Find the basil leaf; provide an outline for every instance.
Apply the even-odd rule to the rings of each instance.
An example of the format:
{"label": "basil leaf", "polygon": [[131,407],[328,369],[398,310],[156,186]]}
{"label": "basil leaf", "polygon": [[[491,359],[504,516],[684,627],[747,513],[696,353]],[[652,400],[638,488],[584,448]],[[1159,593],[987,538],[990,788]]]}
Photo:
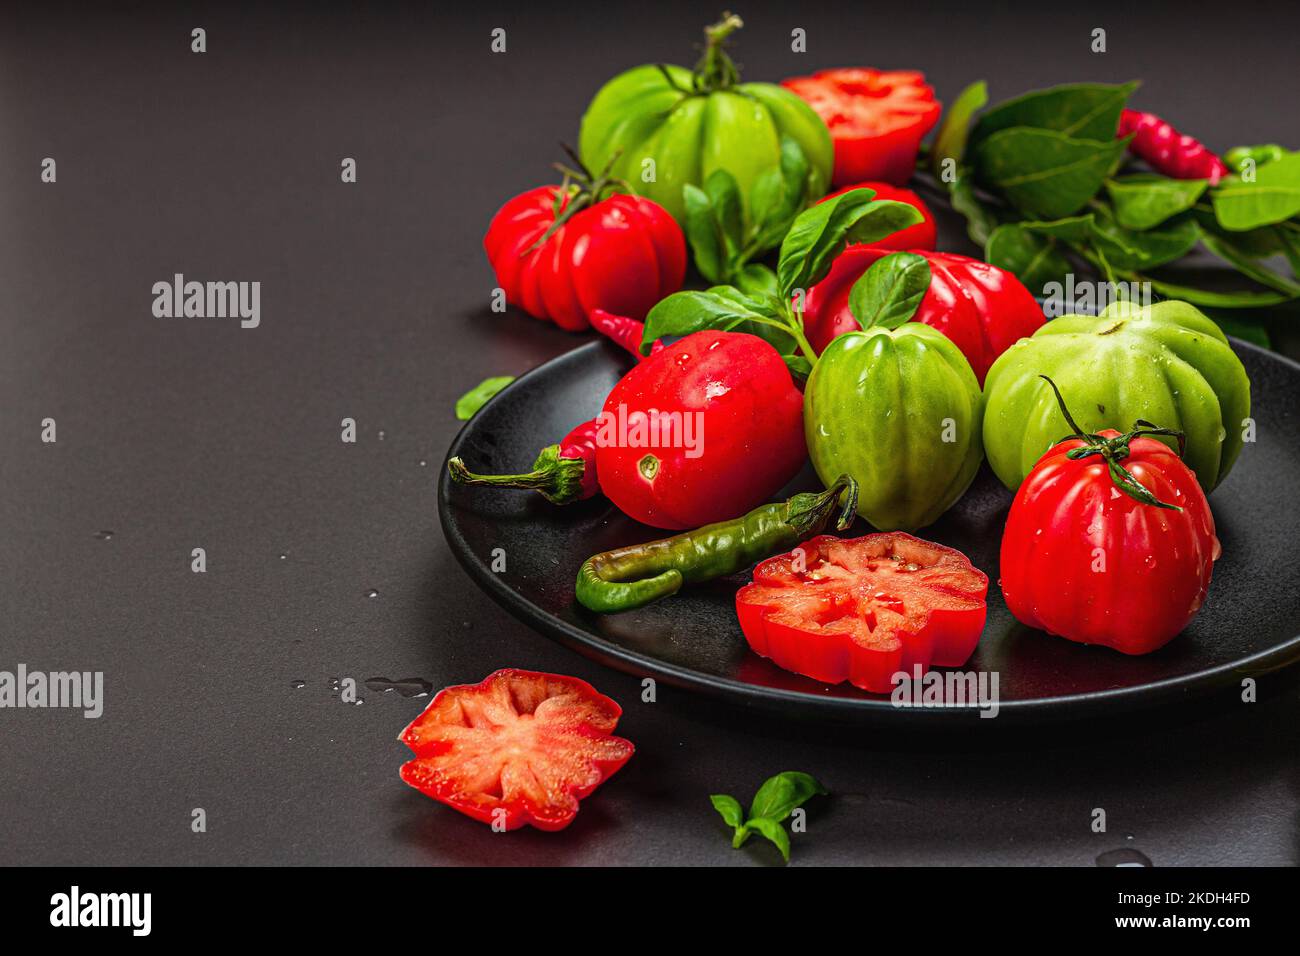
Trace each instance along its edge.
{"label": "basil leaf", "polygon": [[854,189],[812,206],[796,218],[781,246],[777,274],[782,298],[789,297],[797,289],[808,289],[826,276],[833,259],[850,243],[871,243],[922,221],[921,213],[910,204],[893,201],[873,200],[874,190]]}
{"label": "basil leaf", "polygon": [[759,817],[750,820],[745,826],[759,833],[773,843],[781,853],[784,861],[788,863],[790,856],[790,841],[788,833],[780,823],[765,817]]}
{"label": "basil leaf", "polygon": [[1088,214],[1049,221],[1038,221],[1030,220],[1019,222],[1020,226],[1038,233],[1052,237],[1068,243],[1078,243],[1088,240],[1093,233],[1095,219],[1093,214]]}
{"label": "basil leaf", "polygon": [[783,355],[782,357],[795,383],[801,387],[807,382],[812,370],[812,363],[805,357],[801,355]]}
{"label": "basil leaf", "polygon": [[744,826],[744,814],[741,806],[736,799],[728,795],[711,795],[710,799],[714,807],[729,826],[739,829]]}
{"label": "basil leaf", "polygon": [[932,153],[932,167],[936,177],[942,178],[942,166],[945,159],[952,159],[958,166],[962,161],[972,116],[988,103],[987,86],[982,79],[971,84],[961,91],[946,112],[937,134]]}
{"label": "basil leaf", "polygon": [[1124,228],[1138,230],[1150,229],[1193,206],[1208,186],[1208,181],[1196,179],[1179,180],[1153,174],[1138,174],[1106,181],[1106,189],[1114,208],[1116,221]]}
{"label": "basil leaf", "polygon": [[966,170],[959,170],[956,181],[950,186],[950,200],[953,208],[964,216],[967,222],[967,233],[971,240],[982,247],[992,232],[999,224],[996,214],[978,198],[970,172]]}
{"label": "basil leaf", "polygon": [[1216,219],[1227,230],[1242,231],[1286,220],[1300,212],[1300,152],[1292,152],[1281,158],[1257,168],[1254,182],[1247,183],[1236,178],[1231,178],[1210,192]]}
{"label": "basil leaf", "polygon": [[808,185],[810,166],[804,152],[797,141],[789,136],[783,136],[781,142],[780,171],[783,184],[783,202],[781,208],[783,221],[792,221],[794,217],[802,208],[807,198]]}
{"label": "basil leaf", "polygon": [[754,225],[753,231],[757,239],[755,243],[756,248],[762,247],[762,237],[783,222],[784,182],[781,170],[776,167],[769,167],[756,177],[750,191],[750,215]]}
{"label": "basil leaf", "polygon": [[750,296],[761,296],[775,298],[779,296],[779,289],[775,273],[765,265],[758,263],[751,263],[744,266],[734,277],[737,286],[740,291]]}
{"label": "basil leaf", "polygon": [[974,147],[998,132],[1015,127],[1027,127],[1058,132],[1066,136],[1084,140],[1109,141],[1115,138],[1121,113],[1128,99],[1138,84],[1132,82],[1121,85],[1092,83],[1068,84],[1031,92],[1004,102],[985,113],[970,134],[970,146]]}
{"label": "basil leaf", "polygon": [[1017,224],[1009,223],[999,226],[990,236],[985,248],[985,260],[1016,275],[1026,287],[1040,295],[1049,283],[1064,283],[1066,275],[1071,272],[1070,262],[1060,250],[1055,239],[1035,232]]}
{"label": "basil leaf", "polygon": [[876,261],[853,284],[848,299],[848,305],[852,315],[864,329],[875,326],[892,329],[912,319],[931,284],[931,269],[927,260],[921,255],[907,252],[895,252]]}
{"label": "basil leaf", "polygon": [[683,197],[685,208],[685,233],[691,247],[696,267],[705,279],[713,283],[724,282],[727,277],[727,255],[722,227],[718,220],[710,197],[702,190],[691,184],[683,186]]}
{"label": "basil leaf", "polygon": [[1204,235],[1201,240],[1208,251],[1227,262],[1247,277],[1265,286],[1290,297],[1300,297],[1300,283],[1290,280],[1251,260],[1249,256],[1238,250],[1230,240],[1218,236]]}
{"label": "basil leaf", "polygon": [[457,418],[463,421],[468,420],[481,409],[484,404],[508,385],[515,380],[515,376],[495,376],[486,379],[458,399],[455,405],[455,413]]}
{"label": "basil leaf", "polygon": [[743,240],[743,205],[739,187],[731,173],[724,169],[717,169],[710,174],[704,184],[704,190],[710,201],[730,255],[741,247]]}
{"label": "basil leaf", "polygon": [[1166,298],[1182,300],[1194,305],[1216,308],[1255,308],[1270,307],[1289,301],[1293,297],[1272,291],[1245,290],[1234,292],[1220,292],[1158,280],[1148,276],[1136,275],[1136,280],[1150,283],[1154,291]]}
{"label": "basil leaf", "polygon": [[1244,231],[1230,231],[1223,228],[1216,219],[1211,208],[1198,205],[1192,212],[1203,232],[1229,239],[1241,254],[1257,259],[1286,253],[1286,226],[1282,223]]}
{"label": "basil leaf", "polygon": [[1128,230],[1116,223],[1110,213],[1102,207],[1093,219],[1092,242],[1113,268],[1127,271],[1151,269],[1181,258],[1191,251],[1202,238],[1201,231],[1190,214],[1181,214],[1152,229],[1141,231]]}
{"label": "basil leaf", "polygon": [[1236,318],[1213,313],[1210,317],[1220,326],[1225,333],[1253,343],[1267,349],[1272,347],[1269,333],[1267,328],[1259,323],[1240,320]]}
{"label": "basil leaf", "polygon": [[1079,139],[1051,130],[1016,127],[995,132],[976,151],[976,171],[981,184],[999,193],[1029,217],[1051,220],[1073,215],[1095,195],[1123,158],[1128,140],[1099,141]]}
{"label": "basil leaf", "polygon": [[766,818],[777,822],[782,821],[796,808],[815,795],[824,795],[828,793],[825,787],[809,774],[787,770],[770,778],[760,787],[753,800],[749,812],[749,824],[758,818]]}
{"label": "basil leaf", "polygon": [[713,329],[748,332],[764,338],[780,351],[792,351],[793,338],[779,328],[773,328],[772,323],[784,325],[784,321],[775,310],[775,302],[744,296],[738,291],[724,286],[704,291],[685,291],[672,294],[655,305],[646,317],[641,349],[642,354],[648,354],[653,341],[664,336],[684,336],[698,331]]}

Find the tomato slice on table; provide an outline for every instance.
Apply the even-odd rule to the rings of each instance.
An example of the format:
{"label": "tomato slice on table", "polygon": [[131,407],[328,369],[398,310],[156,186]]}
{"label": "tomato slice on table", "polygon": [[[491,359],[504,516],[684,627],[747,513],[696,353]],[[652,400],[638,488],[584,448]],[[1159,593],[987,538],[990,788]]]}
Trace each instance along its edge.
{"label": "tomato slice on table", "polygon": [[822,70],[812,75],[784,80],[782,85],[804,99],[823,120],[831,131],[834,153],[832,184],[837,187],[866,180],[881,180],[901,186],[912,176],[921,140],[938,120],[942,109],[922,73],[915,71],[884,71],[868,68]]}
{"label": "tomato slice on table", "polygon": [[634,754],[633,744],[612,734],[622,712],[619,705],[582,680],[566,676],[503,668],[478,684],[447,687],[436,695],[424,712],[403,731],[399,739],[417,754],[401,768],[401,779],[425,794],[473,818],[489,824],[499,821],[507,831],[527,824],[548,831],[563,829],[574,819],[581,801],[616,771]]}
{"label": "tomato slice on table", "polygon": [[960,666],[967,661],[977,644],[985,623],[988,580],[961,552],[896,531],[847,540],[828,535],[817,536],[790,553],[759,563],[752,582],[737,593],[737,611],[743,634],[753,650],[783,668],[826,683],[849,682],[873,693],[889,693],[894,673],[933,666]]}

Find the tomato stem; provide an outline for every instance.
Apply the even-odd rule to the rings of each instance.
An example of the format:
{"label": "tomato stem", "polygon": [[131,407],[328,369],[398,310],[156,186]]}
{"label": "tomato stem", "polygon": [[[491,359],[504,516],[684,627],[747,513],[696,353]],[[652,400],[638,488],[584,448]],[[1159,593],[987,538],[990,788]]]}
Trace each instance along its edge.
{"label": "tomato stem", "polygon": [[1130,497],[1144,504],[1181,512],[1183,508],[1160,500],[1146,488],[1120,462],[1130,454],[1130,444],[1136,437],[1153,436],[1168,436],[1177,438],[1179,457],[1185,453],[1186,433],[1172,429],[1162,428],[1142,419],[1136,421],[1132,430],[1125,434],[1109,437],[1083,431],[1069,411],[1058,387],[1049,376],[1039,375],[1052,389],[1061,412],[1073,432],[1056,442],[1076,438],[1086,443],[1066,453],[1069,459],[1076,460],[1099,454],[1106,463],[1111,479],[1118,488]]}
{"label": "tomato stem", "polygon": [[739,71],[725,50],[726,41],[732,33],[744,26],[739,16],[724,11],[721,21],[705,28],[706,49],[693,74],[693,85],[696,93],[706,93],[729,88],[739,82]]}
{"label": "tomato stem", "polygon": [[551,165],[564,176],[561,186],[556,189],[554,206],[555,220],[539,238],[520,253],[521,257],[528,255],[545,244],[570,218],[583,209],[595,205],[604,199],[606,191],[616,189],[632,192],[626,182],[610,175],[622,150],[615,151],[600,174],[593,177],[574,149],[566,143],[560,143],[561,147],[576,165],[577,169],[558,162]]}

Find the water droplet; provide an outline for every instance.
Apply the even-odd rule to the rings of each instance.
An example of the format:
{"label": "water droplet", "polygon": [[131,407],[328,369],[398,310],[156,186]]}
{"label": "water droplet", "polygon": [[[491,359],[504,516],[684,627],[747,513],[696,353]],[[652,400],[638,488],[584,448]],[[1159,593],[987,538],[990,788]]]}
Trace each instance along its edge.
{"label": "water droplet", "polygon": [[95,538],[99,540],[111,540],[115,533],[111,530],[100,530],[95,533]]}
{"label": "water droplet", "polygon": [[377,433],[377,437],[379,441],[384,441],[386,438],[386,430],[380,429]]}
{"label": "water droplet", "polygon": [[306,686],[306,682],[303,680],[291,680],[291,686],[295,689],[301,689]]}
{"label": "water droplet", "polygon": [[282,561],[287,560],[289,554],[285,553],[280,553],[278,557]]}
{"label": "water droplet", "polygon": [[364,702],[364,698],[357,698],[352,702],[354,706],[361,706]]}
{"label": "water droplet", "polygon": [[423,468],[427,466],[427,460],[421,459],[418,463],[419,467]]}
{"label": "water droplet", "polygon": [[1153,867],[1151,860],[1138,850],[1127,847],[1103,852],[1096,859],[1096,865],[1106,867]]}
{"label": "water droplet", "polygon": [[372,588],[365,591],[365,596],[370,599],[378,598],[379,594],[377,589]]}
{"label": "water droplet", "polygon": [[412,677],[396,679],[390,679],[384,676],[378,676],[367,680],[364,685],[370,690],[383,693],[388,693],[396,691],[404,698],[425,697],[432,689],[432,683],[419,677]]}

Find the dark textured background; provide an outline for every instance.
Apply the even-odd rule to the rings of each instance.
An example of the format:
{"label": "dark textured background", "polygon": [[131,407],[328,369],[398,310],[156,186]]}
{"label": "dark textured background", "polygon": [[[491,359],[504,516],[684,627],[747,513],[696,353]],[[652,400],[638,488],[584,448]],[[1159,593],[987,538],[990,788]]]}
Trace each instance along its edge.
{"label": "dark textured background", "polygon": [[[574,140],[581,110],[604,78],[639,61],[691,61],[698,29],[715,11],[648,2],[620,7],[412,7],[36,8],[0,16],[0,668],[105,670],[107,705],[100,721],[61,711],[0,711],[0,863],[744,863],[774,858],[758,844],[734,854],[705,796],[718,790],[746,797],[767,774],[791,767],[815,772],[837,795],[811,808],[809,833],[796,838],[796,863],[1091,863],[1103,850],[1136,846],[1158,864],[1297,862],[1300,703],[1295,676],[1265,678],[1256,706],[1223,700],[1176,713],[1041,735],[922,739],[778,724],[662,688],[658,704],[637,704],[637,681],[594,665],[530,632],[476,590],[448,552],[436,522],[433,474],[454,431],[453,399],[488,374],[518,373],[584,341],[521,316],[487,311],[492,278],[479,246],[488,217],[507,196],[546,180],[558,138]],[[1281,5],[1112,5],[1058,13],[1029,4],[856,4],[807,10],[746,3],[737,57],[756,80],[849,63],[924,68],[945,102],[968,80],[986,76],[995,99],[1058,81],[1144,79],[1135,105],[1158,109],[1217,147],[1266,139],[1300,147],[1300,119],[1294,110],[1296,13]],[[365,690],[359,707],[331,695],[330,678],[418,675],[437,686],[476,679],[505,664],[579,674],[622,702],[638,755],[561,834],[493,834],[405,788],[395,773],[406,752],[393,738],[424,702]],[[154,319],[150,286],[171,274],[263,282],[262,327],[242,331],[234,320]],[[1108,28],[1110,53],[1088,52],[1091,27]],[[790,27],[808,29],[809,54],[789,53]],[[339,183],[341,157],[358,158],[359,184]],[[506,26],[510,52],[490,55],[488,32]],[[207,28],[209,53],[189,53],[191,27]],[[343,416],[359,421],[357,445],[338,441]],[[57,158],[58,184],[39,183],[42,157]],[[1091,808],[1108,810],[1110,833],[1089,831]],[[40,443],[39,422],[57,418],[58,444]],[[208,573],[189,572],[194,546],[208,550]],[[206,808],[209,832],[190,832],[191,808]]]}

